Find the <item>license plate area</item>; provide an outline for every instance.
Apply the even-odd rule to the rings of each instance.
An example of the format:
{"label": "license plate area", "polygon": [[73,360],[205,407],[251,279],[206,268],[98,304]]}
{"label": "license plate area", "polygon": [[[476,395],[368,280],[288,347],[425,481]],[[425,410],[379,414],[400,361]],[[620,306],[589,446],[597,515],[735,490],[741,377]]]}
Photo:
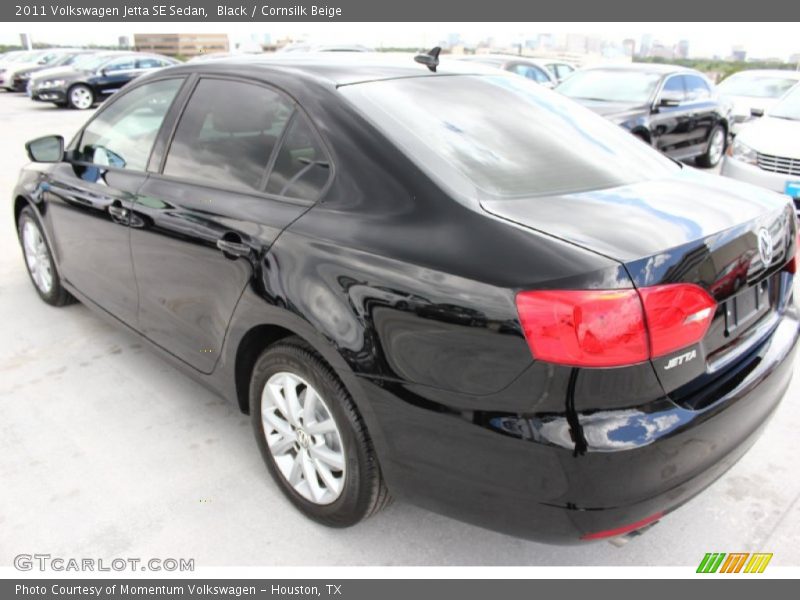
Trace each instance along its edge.
{"label": "license plate area", "polygon": [[742,291],[725,301],[726,336],[733,336],[752,325],[770,310],[771,304],[771,279],[766,279]]}

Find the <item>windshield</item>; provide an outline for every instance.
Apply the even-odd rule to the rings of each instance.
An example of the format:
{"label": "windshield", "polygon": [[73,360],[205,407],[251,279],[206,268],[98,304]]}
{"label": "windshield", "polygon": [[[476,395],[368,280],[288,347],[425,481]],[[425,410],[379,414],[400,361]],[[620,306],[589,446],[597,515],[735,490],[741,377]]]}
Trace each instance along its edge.
{"label": "windshield", "polygon": [[798,83],[798,80],[784,77],[779,77],[772,75],[750,75],[742,73],[733,75],[722,82],[717,86],[719,93],[728,95],[764,98],[778,98]]}
{"label": "windshield", "polygon": [[574,73],[558,87],[558,91],[572,98],[642,104],[649,102],[661,77],[660,74],[617,69],[592,69]]}
{"label": "windshield", "polygon": [[572,101],[521,77],[498,75],[494,76],[448,76],[407,78],[371,82],[339,87],[340,92],[411,159],[432,177],[456,193],[475,196],[476,187],[482,194],[496,197],[526,197],[607,188],[671,174],[681,168],[623,130]]}
{"label": "windshield", "polygon": [[800,121],[800,86],[796,86],[779,101],[769,111],[769,116],[780,118]]}

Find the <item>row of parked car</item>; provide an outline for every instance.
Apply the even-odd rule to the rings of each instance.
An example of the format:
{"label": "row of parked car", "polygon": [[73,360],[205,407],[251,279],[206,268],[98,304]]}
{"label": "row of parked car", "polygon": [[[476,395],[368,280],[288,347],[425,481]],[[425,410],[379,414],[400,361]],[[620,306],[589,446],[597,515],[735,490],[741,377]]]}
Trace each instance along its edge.
{"label": "row of parked car", "polygon": [[61,106],[82,110],[90,108],[138,76],[149,71],[176,64],[176,60],[162,55],[125,51],[90,50],[67,48],[55,48],[35,51],[13,51],[0,55],[0,87],[13,92],[26,92],[32,100],[52,103]]}
{"label": "row of parked car", "polygon": [[760,185],[793,197],[800,212],[800,71],[778,70],[750,70],[738,72],[716,85],[698,71],[677,66],[642,63],[587,68],[565,72],[560,77],[556,69],[561,68],[551,62],[519,57],[487,55],[466,58],[522,75],[568,96],[622,127],[676,160],[694,159],[702,167],[714,167],[723,162],[721,171],[723,175]]}

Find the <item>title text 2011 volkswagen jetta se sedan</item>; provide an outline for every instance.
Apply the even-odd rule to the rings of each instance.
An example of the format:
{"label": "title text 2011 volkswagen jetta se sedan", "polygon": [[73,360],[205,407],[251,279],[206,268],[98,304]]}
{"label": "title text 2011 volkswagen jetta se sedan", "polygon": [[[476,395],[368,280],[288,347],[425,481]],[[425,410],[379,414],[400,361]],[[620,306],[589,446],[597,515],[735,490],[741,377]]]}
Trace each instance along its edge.
{"label": "title text 2011 volkswagen jetta se sedan", "polygon": [[177,66],[136,81],[109,101],[66,146],[57,136],[28,143],[31,158],[14,193],[14,209],[26,264],[41,299],[58,306],[76,298],[146,340],[165,357],[250,413],[258,443],[272,477],[298,509],[326,525],[348,526],[370,515],[396,496],[476,524],[532,539],[566,542],[620,535],[649,525],[708,486],[746,451],[778,404],[790,380],[799,322],[792,293],[796,245],[795,217],[791,204],[775,193],[682,167],[569,99],[519,78],[463,63],[431,71],[411,60],[308,55],[268,60],[257,57]]}

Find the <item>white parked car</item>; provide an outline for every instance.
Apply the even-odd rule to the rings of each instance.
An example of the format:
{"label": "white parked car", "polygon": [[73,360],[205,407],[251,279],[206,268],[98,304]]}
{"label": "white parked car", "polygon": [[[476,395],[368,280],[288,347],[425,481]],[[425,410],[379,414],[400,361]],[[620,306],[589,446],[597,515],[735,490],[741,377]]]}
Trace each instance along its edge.
{"label": "white parked car", "polygon": [[65,50],[57,49],[44,49],[46,50],[23,51],[16,54],[0,66],[0,87],[9,90],[13,90],[13,79],[17,72],[38,66],[45,66],[57,59]]}
{"label": "white parked car", "polygon": [[722,175],[759,185],[790,196],[794,199],[796,206],[800,212],[800,86],[795,86],[767,111],[764,116],[746,124],[740,131],[729,148],[722,167]]}
{"label": "white parked car", "polygon": [[751,70],[741,71],[730,76],[717,85],[717,91],[721,98],[732,105],[734,118],[733,122],[732,133],[736,135],[744,122],[748,121],[752,118],[751,111],[763,112],[771,107],[789,90],[800,82],[800,71],[794,71],[771,69],[773,70]]}

